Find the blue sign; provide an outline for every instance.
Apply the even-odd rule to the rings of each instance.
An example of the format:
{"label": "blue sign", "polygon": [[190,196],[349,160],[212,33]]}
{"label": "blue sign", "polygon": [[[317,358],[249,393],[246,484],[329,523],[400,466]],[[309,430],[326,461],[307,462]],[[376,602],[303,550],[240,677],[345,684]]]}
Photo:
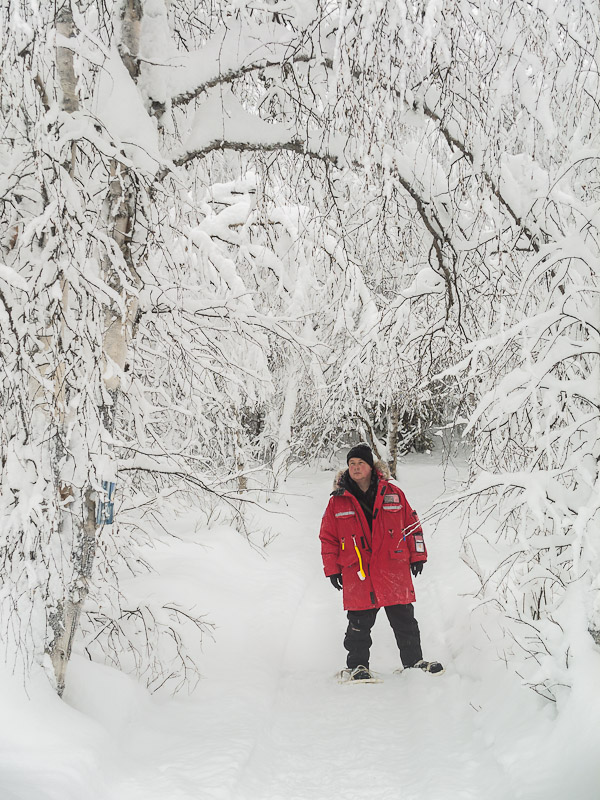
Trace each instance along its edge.
{"label": "blue sign", "polygon": [[103,498],[98,500],[96,515],[96,525],[108,525],[113,523],[114,517],[114,497],[116,484],[114,482],[104,481],[102,483],[102,487],[104,494]]}

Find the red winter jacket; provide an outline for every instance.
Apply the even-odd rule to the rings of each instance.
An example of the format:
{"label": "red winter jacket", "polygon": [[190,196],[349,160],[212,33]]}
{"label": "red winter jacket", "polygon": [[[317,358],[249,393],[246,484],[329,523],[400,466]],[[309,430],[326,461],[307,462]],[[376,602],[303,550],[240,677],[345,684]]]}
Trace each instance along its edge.
{"label": "red winter jacket", "polygon": [[379,481],[373,511],[372,533],[359,502],[349,491],[340,486],[341,472],[336,478],[336,489],[330,499],[322,520],[320,536],[325,576],[342,573],[344,609],[349,610],[360,610],[414,602],[415,596],[410,567],[411,563],[428,560],[422,530],[416,513],[409,505],[403,492],[382,475],[379,461],[376,465]]}

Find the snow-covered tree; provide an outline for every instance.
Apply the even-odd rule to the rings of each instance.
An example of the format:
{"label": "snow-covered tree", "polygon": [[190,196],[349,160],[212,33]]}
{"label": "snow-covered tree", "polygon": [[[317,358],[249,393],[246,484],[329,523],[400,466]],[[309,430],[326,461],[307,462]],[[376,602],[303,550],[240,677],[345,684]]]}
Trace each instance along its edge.
{"label": "snow-covered tree", "polygon": [[302,155],[313,146],[308,128],[302,137],[301,95],[310,91],[295,73],[316,58],[310,32],[271,12],[155,2],[63,2],[42,8],[8,0],[2,4],[2,143],[3,263],[0,278],[2,317],[2,482],[3,634],[26,659],[50,655],[59,692],[90,584],[94,559],[103,557],[110,576],[115,555],[127,553],[128,527],[112,521],[112,484],[125,507],[132,504],[132,496],[168,485],[214,492],[210,474],[244,475],[243,414],[264,396],[272,381],[267,367],[268,335],[286,327],[259,312],[237,266],[244,237],[233,234],[251,218],[254,191],[235,184],[247,174],[243,152],[285,150]]}
{"label": "snow-covered tree", "polygon": [[556,685],[570,683],[563,669],[576,654],[581,631],[598,629],[600,563],[593,536],[598,524],[599,397],[598,392],[598,216],[596,207],[598,154],[599,24],[596,4],[482,2],[440,6],[429,22],[436,30],[429,75],[415,93],[415,108],[446,176],[441,182],[439,169],[425,173],[436,192],[431,204],[437,221],[432,237],[438,271],[446,276],[452,305],[447,321],[464,344],[466,357],[445,375],[457,376],[466,411],[475,404],[469,427],[474,446],[470,485],[461,499],[470,507],[463,554],[480,578],[483,607],[500,609],[506,634],[505,658],[544,696],[554,697]]}

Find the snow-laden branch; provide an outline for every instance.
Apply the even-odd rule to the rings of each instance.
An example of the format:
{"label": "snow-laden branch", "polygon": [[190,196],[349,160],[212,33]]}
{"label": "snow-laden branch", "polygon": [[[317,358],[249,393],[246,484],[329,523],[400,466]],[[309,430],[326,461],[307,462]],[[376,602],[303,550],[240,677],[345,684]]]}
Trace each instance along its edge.
{"label": "snow-laden branch", "polygon": [[[431,108],[426,101],[415,102],[414,109],[417,113],[421,109],[425,116],[435,122],[438,129],[451,148],[459,150],[462,154],[472,165],[476,162],[474,155],[465,142],[460,131],[460,127],[451,120],[443,117]],[[540,243],[548,238],[540,231],[534,232],[523,220],[522,215],[518,214],[503,193],[500,184],[484,169],[482,174],[494,194],[528,240],[533,250],[538,252],[540,248]]]}
{"label": "snow-laden branch", "polygon": [[342,150],[334,139],[325,144],[317,140],[316,136],[309,134],[304,139],[292,127],[279,123],[268,122],[244,109],[229,87],[220,87],[210,91],[206,100],[195,115],[191,133],[180,149],[171,153],[171,158],[175,166],[182,166],[215,150],[259,151],[264,152],[287,150],[301,155],[326,161],[334,165],[340,165]]}
{"label": "snow-laden branch", "polygon": [[[240,152],[268,152],[289,151],[306,157],[329,162],[337,166],[337,157],[329,153],[324,153],[307,148],[306,143],[292,135],[288,138],[284,136],[280,137],[273,137],[272,141],[266,143],[262,141],[250,141],[246,138],[239,140],[224,138],[207,142],[201,147],[187,152],[175,158],[173,162],[175,166],[183,166],[192,161],[203,157],[214,151],[224,151],[228,150]],[[158,177],[162,177],[167,173],[161,172]]]}

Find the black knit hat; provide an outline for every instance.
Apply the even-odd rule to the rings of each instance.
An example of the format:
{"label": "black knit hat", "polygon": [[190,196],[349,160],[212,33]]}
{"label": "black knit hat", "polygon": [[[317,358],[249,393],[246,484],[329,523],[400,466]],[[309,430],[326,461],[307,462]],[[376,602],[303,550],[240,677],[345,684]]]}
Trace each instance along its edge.
{"label": "black knit hat", "polygon": [[374,465],[374,460],[371,448],[365,443],[360,443],[350,449],[347,455],[347,464],[349,463],[350,459],[355,458],[361,459],[368,464],[372,469]]}

